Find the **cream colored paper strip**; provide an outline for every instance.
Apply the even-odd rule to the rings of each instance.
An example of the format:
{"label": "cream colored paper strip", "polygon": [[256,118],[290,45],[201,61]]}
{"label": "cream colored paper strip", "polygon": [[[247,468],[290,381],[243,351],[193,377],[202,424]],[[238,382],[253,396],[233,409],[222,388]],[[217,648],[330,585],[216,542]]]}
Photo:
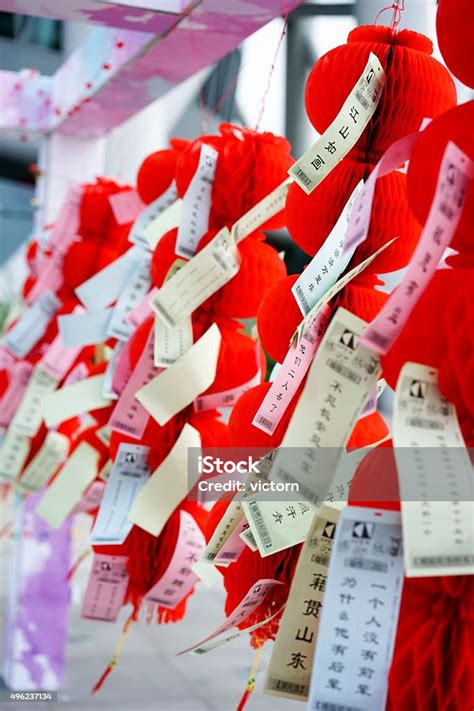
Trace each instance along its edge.
{"label": "cream colored paper strip", "polygon": [[387,77],[376,55],[371,52],[366,66],[359,79],[344,103],[339,113],[333,122],[309,150],[290,168],[289,173],[303,190],[309,194],[317,187],[356,144],[376,109]]}
{"label": "cream colored paper strip", "polygon": [[314,518],[301,551],[276,639],[272,649],[272,653],[264,686],[264,692],[270,694],[293,700],[303,701],[308,699],[312,667],[329,563],[339,512],[332,507],[323,506],[319,514]]}
{"label": "cream colored paper strip", "polygon": [[169,454],[147,481],[136,497],[128,517],[133,523],[154,536],[159,536],[170,516],[175,509],[188,492],[188,448],[198,448],[202,445],[199,432],[194,428],[186,423],[178,439]]}
{"label": "cream colored paper strip", "polygon": [[54,528],[59,528],[64,522],[85,491],[96,477],[99,459],[99,452],[85,442],[81,442],[71,455],[56,478],[46,491],[36,508],[36,514]]}
{"label": "cream colored paper strip", "polygon": [[51,431],[47,435],[41,448],[27,466],[19,481],[19,487],[28,491],[35,491],[40,489],[46,484],[66,458],[69,448],[69,439],[60,433]]}
{"label": "cream colored paper strip", "polygon": [[102,396],[103,391],[104,375],[96,375],[80,381],[69,386],[53,392],[44,397],[43,404],[43,416],[46,424],[49,428],[78,415],[97,409],[106,407],[112,402]]}
{"label": "cream colored paper strip", "polygon": [[197,342],[179,359],[136,393],[136,398],[159,424],[163,426],[176,414],[191,403],[196,397],[209,388],[215,378],[221,340],[221,335],[217,325],[213,324]]}

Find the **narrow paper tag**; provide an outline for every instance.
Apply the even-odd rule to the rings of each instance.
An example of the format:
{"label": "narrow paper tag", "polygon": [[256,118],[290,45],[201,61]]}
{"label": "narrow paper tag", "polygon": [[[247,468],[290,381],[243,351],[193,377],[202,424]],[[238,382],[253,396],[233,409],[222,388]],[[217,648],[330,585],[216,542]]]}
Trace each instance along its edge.
{"label": "narrow paper tag", "polygon": [[285,208],[286,199],[292,180],[287,179],[253,207],[238,220],[232,227],[232,236],[237,244],[265,224],[268,220],[275,216]]}
{"label": "narrow paper tag", "polygon": [[72,453],[53,482],[49,486],[36,508],[36,513],[54,528],[59,528],[70,514],[76,504],[80,499],[84,492],[96,477],[99,459],[99,453],[86,442],[81,442]]}
{"label": "narrow paper tag", "polygon": [[188,448],[198,448],[202,445],[199,432],[190,425],[186,423],[171,451],[147,481],[135,498],[129,514],[129,520],[155,537],[159,536],[170,516],[175,509],[188,492]]}
{"label": "narrow paper tag", "polygon": [[104,375],[101,374],[87,378],[73,384],[50,393],[44,397],[42,402],[43,416],[46,424],[49,428],[78,415],[92,411],[97,409],[104,408],[111,404],[111,401],[104,399],[102,394]]}
{"label": "narrow paper tag", "polygon": [[179,226],[175,251],[177,255],[188,259],[194,256],[200,240],[208,230],[209,218],[211,206],[211,196],[219,153],[211,146],[203,142],[201,145],[199,163],[196,171],[183,198],[181,217]]}
{"label": "narrow paper tag", "polygon": [[52,292],[47,291],[32,305],[26,308],[22,315],[13,328],[2,336],[1,344],[13,354],[19,358],[23,358],[28,355],[37,343],[44,335],[51,320],[59,309],[62,304]]}
{"label": "narrow paper tag", "polygon": [[343,254],[343,250],[349,217],[356,194],[360,191],[362,182],[356,187],[331,233],[317,253],[296,281],[292,288],[293,295],[303,315],[306,316],[314,305],[322,298],[327,290],[332,287],[349,263],[354,250]]}
{"label": "narrow paper tag", "polygon": [[241,537],[242,533],[250,527],[244,515],[242,518],[230,535],[229,535],[217,554],[214,560],[215,564],[228,564],[237,561],[240,555],[247,545]]}
{"label": "narrow paper tag", "polygon": [[88,345],[95,345],[107,340],[107,330],[114,309],[108,308],[109,309],[100,310],[84,313],[76,313],[60,316],[58,318],[58,327],[62,344],[66,347],[76,347],[81,348]]}
{"label": "narrow paper tag", "polygon": [[171,329],[157,316],[155,316],[154,331],[154,362],[156,366],[167,367],[176,361],[189,350],[193,344],[193,328],[191,316]]}
{"label": "narrow paper tag", "polygon": [[140,402],[135,397],[138,390],[148,383],[162,371],[154,366],[153,357],[153,333],[151,330],[143,351],[136,366],[121,395],[108,423],[111,429],[138,439],[142,437],[149,420],[149,414]]}
{"label": "narrow paper tag", "polygon": [[141,257],[137,262],[135,268],[131,273],[125,286],[120,295],[111,317],[107,330],[107,336],[115,338],[122,341],[127,341],[131,336],[133,332],[133,328],[127,318],[133,310],[142,300],[150,288],[150,270],[151,254],[142,250]]}
{"label": "narrow paper tag", "polygon": [[66,459],[69,449],[69,439],[60,433],[52,431],[47,434],[44,442],[40,449],[28,465],[22,475],[18,483],[20,488],[30,491],[35,491],[41,489],[51,478],[55,473],[58,468]]}
{"label": "narrow paper tag", "polygon": [[313,320],[317,317],[324,307],[338,293],[353,279],[365,270],[376,258],[380,254],[392,244],[398,238],[394,238],[382,246],[377,251],[355,267],[334,283],[314,305],[307,314],[305,318],[299,325],[295,333],[292,338],[292,341],[299,341],[304,331],[309,327]]}
{"label": "narrow paper tag", "polygon": [[240,537],[248,547],[254,552],[258,550],[258,547],[256,543],[255,538],[247,521],[247,528],[241,532]]}
{"label": "narrow paper tag", "polygon": [[369,326],[363,336],[363,344],[384,355],[398,336],[421,295],[429,283],[438,265],[456,230],[463,209],[465,196],[474,175],[474,163],[453,142],[448,142],[441,164],[436,191],[434,196],[429,215],[412,258],[401,283],[391,295],[374,320]]}
{"label": "narrow paper tag", "polygon": [[366,66],[362,74],[344,103],[339,113],[333,122],[311,148],[290,168],[289,173],[299,185],[307,194],[311,193],[356,144],[376,109],[386,80],[383,68],[375,54],[371,52]]}
{"label": "narrow paper tag", "polygon": [[110,195],[109,202],[111,208],[116,222],[120,225],[128,224],[134,222],[145,207],[145,205],[138,194],[136,190],[129,190],[127,191],[123,191]]}
{"label": "narrow paper tag", "polygon": [[344,254],[352,254],[357,247],[366,240],[369,232],[372,208],[375,192],[376,182],[378,178],[388,174],[409,160],[416,141],[419,136],[419,132],[415,132],[400,139],[390,146],[379,161],[360,191],[355,200],[353,208],[350,213],[346,236],[343,250]]}
{"label": "narrow paper tag", "polygon": [[221,342],[221,335],[217,325],[213,324],[197,342],[177,361],[137,392],[136,397],[156,421],[163,426],[176,414],[191,403],[196,397],[209,388],[214,381]]}
{"label": "narrow paper tag", "polygon": [[252,422],[254,426],[270,435],[274,432],[292,400],[308,370],[326,329],[329,321],[331,310],[327,304],[303,334],[300,343],[292,343],[277,375],[258,410]]}
{"label": "narrow paper tag", "polygon": [[156,219],[172,204],[177,200],[177,191],[175,182],[173,181],[169,188],[153,202],[143,208],[133,224],[128,237],[129,241],[143,247],[149,248],[148,242],[145,235],[147,230]]}
{"label": "narrow paper tag", "polygon": [[157,245],[165,234],[179,226],[181,218],[182,208],[182,199],[175,199],[172,203],[167,206],[165,210],[148,225],[143,234],[147,245],[150,250],[154,251]]}
{"label": "narrow paper tag", "polygon": [[474,484],[472,464],[464,443],[453,404],[444,398],[439,390],[436,370],[420,364],[406,363],[401,371],[397,385],[394,413],[393,436],[402,504],[402,518],[406,576],[412,577],[458,575],[474,574]]}
{"label": "narrow paper tag", "polygon": [[229,640],[225,639],[221,640],[216,644],[217,638],[241,624],[256,611],[256,610],[262,603],[269,592],[275,587],[283,583],[272,579],[261,579],[255,583],[226,621],[207,637],[199,643],[178,653],[180,654],[189,653],[200,654],[204,653]]}
{"label": "narrow paper tag", "polygon": [[397,512],[367,508],[347,507],[340,516],[333,545],[319,629],[311,681],[309,708],[313,711],[334,711],[338,710],[377,711],[385,708],[387,689],[387,679],[392,657],[403,581],[403,565],[400,518]]}
{"label": "narrow paper tag", "polygon": [[92,565],[81,612],[81,618],[99,620],[109,622],[115,622],[123,604],[128,585],[129,577],[127,570],[128,556],[115,556],[99,554],[94,554]]}
{"label": "narrow paper tag", "polygon": [[161,578],[145,596],[145,601],[173,610],[191,591],[199,579],[198,575],[192,571],[192,567],[199,559],[205,544],[205,538],[192,516],[183,509],[180,513],[180,528],[177,543],[171,560],[165,572]]}
{"label": "narrow paper tag", "polygon": [[33,371],[33,365],[25,361],[21,361],[13,365],[9,373],[9,384],[0,402],[0,426],[7,427],[12,419],[16,410],[20,404]]}
{"label": "narrow paper tag", "polygon": [[328,569],[339,513],[336,509],[324,505],[319,514],[315,516],[307,535],[297,563],[288,598],[273,648],[263,692],[294,700],[307,700],[317,636],[323,605],[323,600]]}
{"label": "narrow paper tag", "polygon": [[116,460],[109,476],[94,527],[90,535],[90,544],[95,545],[119,545],[124,542],[132,528],[133,524],[128,517],[134,501],[147,480],[150,471],[148,463],[149,448],[144,446],[122,443],[119,448]]}
{"label": "narrow paper tag", "polygon": [[227,228],[223,228],[208,244],[168,280],[161,288],[158,293],[150,302],[153,309],[168,326],[173,327],[187,318],[207,299],[233,278],[239,270],[241,258],[233,238]]}
{"label": "narrow paper tag", "polygon": [[244,510],[258,545],[261,555],[265,556],[304,540],[312,517],[311,512],[324,501],[329,491],[339,462],[344,453],[344,447],[377,379],[380,369],[379,359],[358,342],[366,322],[340,307],[328,327],[311,366],[305,386],[289,424],[281,445],[276,454],[271,471],[271,479],[276,483],[286,484],[296,482],[302,499],[311,503],[293,502],[255,501],[244,505]]}
{"label": "narrow paper tag", "polygon": [[0,480],[13,481],[17,478],[22,469],[27,458],[30,450],[31,443],[30,439],[20,434],[7,430],[1,443],[0,450]]}
{"label": "narrow paper tag", "polygon": [[106,267],[81,284],[75,291],[76,295],[89,311],[102,311],[116,300],[125,286],[132,272],[136,266],[137,260],[142,252],[139,248],[133,247]]}
{"label": "narrow paper tag", "polygon": [[61,381],[72,366],[81,351],[81,346],[71,347],[64,346],[60,335],[58,335],[49,347],[39,363],[41,369],[59,382]]}
{"label": "narrow paper tag", "polygon": [[202,555],[202,562],[207,563],[213,563],[216,559],[219,553],[233,532],[244,519],[244,515],[240,501],[231,501],[222,518],[216,527],[213,534],[208,543]]}
{"label": "narrow paper tag", "polygon": [[43,414],[42,410],[44,399],[47,395],[55,389],[57,385],[57,380],[43,370],[41,366],[36,366],[30,379],[20,405],[10,425],[11,429],[16,432],[32,438],[37,435],[43,420]]}

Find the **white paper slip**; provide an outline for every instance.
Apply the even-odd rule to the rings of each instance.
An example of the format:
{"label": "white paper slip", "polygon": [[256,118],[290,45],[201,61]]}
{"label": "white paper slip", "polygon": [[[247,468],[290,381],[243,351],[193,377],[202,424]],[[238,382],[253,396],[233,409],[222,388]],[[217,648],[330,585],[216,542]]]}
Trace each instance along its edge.
{"label": "white paper slip", "polygon": [[124,254],[86,281],[81,284],[75,291],[76,295],[84,306],[90,311],[102,311],[116,300],[125,286],[130,276],[136,265],[138,257],[142,250],[134,246]]}
{"label": "white paper slip", "polygon": [[81,618],[98,620],[110,622],[115,622],[124,602],[129,580],[127,569],[128,556],[114,556],[102,554],[94,554],[92,565],[81,611]]}
{"label": "white paper slip", "polygon": [[330,287],[327,290],[319,300],[313,306],[299,325],[295,333],[292,338],[292,342],[299,341],[304,333],[311,325],[331,299],[337,294],[353,279],[365,270],[376,258],[380,254],[392,244],[398,238],[394,238],[382,246],[373,254],[345,274]]}
{"label": "white paper slip", "polygon": [[135,498],[128,517],[133,523],[154,536],[159,536],[170,516],[181,501],[187,495],[189,486],[188,477],[188,448],[201,448],[201,440],[199,432],[190,425],[186,423],[171,451],[147,481]]}
{"label": "white paper slip", "polygon": [[47,489],[36,508],[36,514],[54,528],[60,528],[88,487],[96,477],[100,455],[95,449],[85,442],[81,442],[67,460],[57,476]]}
{"label": "white paper slip", "polygon": [[[256,582],[248,592],[226,621],[207,637],[199,643],[178,653],[180,654],[189,653],[200,654],[204,653],[234,638],[234,634],[229,638],[222,638],[222,635],[241,624],[256,611],[265,599],[269,592],[277,586],[282,585],[279,581],[271,579],[261,579]],[[271,617],[246,630],[248,632],[260,625],[268,622]]]}
{"label": "white paper slip", "polygon": [[313,711],[340,709],[358,711],[384,711],[387,693],[387,679],[393,653],[403,578],[403,560],[399,512],[358,507],[347,507],[341,514],[337,526],[330,563],[311,679],[309,709]]}
{"label": "white paper slip", "polygon": [[113,388],[113,380],[116,369],[123,350],[125,346],[125,342],[118,341],[113,349],[107,364],[104,374],[103,389],[102,394],[105,399],[114,400],[118,399],[118,395]]}
{"label": "white paper slip", "polygon": [[12,481],[17,478],[22,469],[30,451],[31,441],[28,437],[14,432],[8,429],[4,435],[3,439],[0,446],[0,480]]}
{"label": "white paper slip", "polygon": [[118,453],[111,472],[107,480],[106,487],[95,524],[90,536],[90,545],[119,545],[124,542],[132,528],[133,524],[128,517],[136,497],[145,484],[150,472],[148,461],[149,448],[144,446],[122,443],[119,448]]}
{"label": "white paper slip", "polygon": [[212,146],[202,143],[201,145],[199,163],[196,171],[183,198],[181,217],[179,225],[175,253],[180,256],[188,259],[194,256],[199,242],[208,229],[212,189],[214,181],[218,157],[218,152]]}
{"label": "white paper slip", "polygon": [[198,561],[191,566],[193,571],[199,578],[203,582],[206,587],[211,588],[223,583],[222,582],[222,574],[216,566],[200,561]]}
{"label": "white paper slip", "polygon": [[20,405],[10,425],[11,429],[16,432],[32,438],[37,435],[41,425],[43,417],[42,408],[44,398],[57,387],[57,380],[43,370],[40,366],[36,366],[30,379]]}
{"label": "white paper slip", "polygon": [[177,199],[168,205],[166,209],[147,226],[143,233],[148,247],[153,252],[157,245],[165,234],[179,226],[181,218],[182,208],[182,199]]}
{"label": "white paper slip", "polygon": [[242,506],[259,552],[262,557],[266,557],[280,551],[298,544],[304,541],[317,508],[313,505],[304,501],[243,501]]}
{"label": "white paper slip", "polygon": [[128,237],[129,241],[143,247],[149,248],[148,242],[146,236],[147,230],[160,215],[176,201],[177,197],[177,191],[175,182],[173,181],[168,189],[154,201],[148,205],[142,210],[133,224]]}
{"label": "white paper slip", "polygon": [[294,700],[308,700],[309,688],[317,635],[324,602],[324,593],[328,569],[339,513],[336,509],[324,505],[319,514],[314,517],[302,548],[291,585],[290,591],[274,644],[264,686],[264,692],[270,694]]}
{"label": "white paper slip", "polygon": [[209,243],[167,281],[150,302],[151,307],[168,326],[173,327],[187,318],[207,299],[233,278],[239,272],[241,257],[234,240],[227,228],[223,228]]}
{"label": "white paper slip", "polygon": [[201,559],[203,563],[213,563],[228,539],[238,526],[244,517],[241,501],[233,500],[230,503],[216,527],[204,551]]}
{"label": "white paper slip", "polygon": [[35,491],[41,489],[50,479],[54,474],[58,468],[66,459],[69,449],[69,439],[60,433],[52,431],[46,435],[44,443],[25,469],[18,483],[19,487],[28,491]]}
{"label": "white paper slip", "polygon": [[360,191],[362,183],[359,183],[356,187],[333,229],[317,253],[296,281],[292,288],[293,295],[303,315],[307,315],[311,309],[336,281],[348,265],[353,254],[354,249],[343,255],[343,250],[349,217],[356,194]]}
{"label": "white paper slip", "polygon": [[250,526],[247,521],[247,528],[240,533],[240,537],[249,548],[254,552],[258,550],[258,547],[253,534],[250,528]]}
{"label": "white paper slip", "polygon": [[47,291],[33,304],[25,309],[23,313],[10,331],[6,332],[1,339],[0,344],[7,349],[13,354],[19,358],[24,358],[30,352],[45,333],[50,322],[61,306],[61,303],[52,291]]}
{"label": "white paper slip", "polygon": [[263,225],[270,219],[276,215],[284,209],[289,188],[293,181],[289,178],[279,185],[269,194],[254,206],[237,221],[232,227],[232,234],[237,244]]}
{"label": "white paper slip", "polygon": [[197,342],[177,361],[137,392],[136,398],[159,424],[163,426],[176,414],[191,403],[196,397],[209,388],[214,381],[221,342],[221,335],[217,325],[213,324]]}
{"label": "white paper slip", "polygon": [[387,77],[376,55],[371,52],[366,67],[333,122],[309,150],[290,168],[289,173],[303,190],[309,195],[317,186],[347,154],[357,142],[375,111],[377,107]]}
{"label": "white paper slip", "polygon": [[94,345],[107,340],[107,331],[113,311],[110,307],[103,310],[98,310],[85,313],[76,313],[64,315],[58,317],[58,326],[61,339],[64,346],[69,347],[83,347],[89,345]]}
{"label": "white paper slip", "polygon": [[48,428],[55,426],[60,423],[70,419],[81,414],[106,407],[111,404],[110,400],[104,398],[102,393],[103,389],[104,375],[100,374],[79,381],[67,387],[62,388],[46,395],[43,399],[42,413],[46,424]]}
{"label": "white paper slip", "polygon": [[159,317],[155,315],[154,330],[154,360],[155,366],[164,367],[171,365],[189,350],[193,344],[193,328],[191,316],[171,329]]}
{"label": "white paper slip", "polygon": [[127,341],[131,336],[134,330],[127,317],[142,300],[150,288],[150,272],[151,254],[141,249],[141,254],[124,287],[113,310],[111,318],[107,328],[107,336],[115,338],[121,341]]}
{"label": "white paper slip", "polygon": [[460,430],[454,405],[443,397],[438,387],[438,372],[434,369],[417,363],[406,363],[400,373],[397,385],[394,412],[393,437],[402,505],[402,518],[406,576],[411,577],[474,574],[474,486],[473,467]]}

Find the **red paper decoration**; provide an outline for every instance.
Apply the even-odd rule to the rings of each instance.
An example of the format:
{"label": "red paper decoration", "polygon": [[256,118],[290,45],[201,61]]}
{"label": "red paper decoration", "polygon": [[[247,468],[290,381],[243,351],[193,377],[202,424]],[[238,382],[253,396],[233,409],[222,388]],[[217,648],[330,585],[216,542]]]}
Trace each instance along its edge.
{"label": "red paper decoration", "polygon": [[474,88],[474,58],[472,50],[472,38],[474,34],[474,7],[471,0],[439,0],[436,25],[439,47],[447,66],[458,79],[469,87]]}

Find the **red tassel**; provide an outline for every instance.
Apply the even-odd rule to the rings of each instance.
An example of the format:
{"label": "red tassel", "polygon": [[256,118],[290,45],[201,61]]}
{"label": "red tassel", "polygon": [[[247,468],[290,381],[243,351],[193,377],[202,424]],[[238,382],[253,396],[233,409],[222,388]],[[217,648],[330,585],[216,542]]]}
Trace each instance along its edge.
{"label": "red tassel", "polygon": [[105,681],[117,664],[121,652],[125,642],[126,636],[132,624],[136,621],[138,613],[138,608],[134,608],[134,609],[126,622],[119,637],[115,651],[113,656],[100,678],[91,690],[91,695],[99,691]]}
{"label": "red tassel", "polygon": [[252,665],[249,678],[246,689],[238,705],[236,711],[243,711],[244,708],[255,686],[256,676],[262,653],[263,649],[263,645],[257,649],[255,654]]}

